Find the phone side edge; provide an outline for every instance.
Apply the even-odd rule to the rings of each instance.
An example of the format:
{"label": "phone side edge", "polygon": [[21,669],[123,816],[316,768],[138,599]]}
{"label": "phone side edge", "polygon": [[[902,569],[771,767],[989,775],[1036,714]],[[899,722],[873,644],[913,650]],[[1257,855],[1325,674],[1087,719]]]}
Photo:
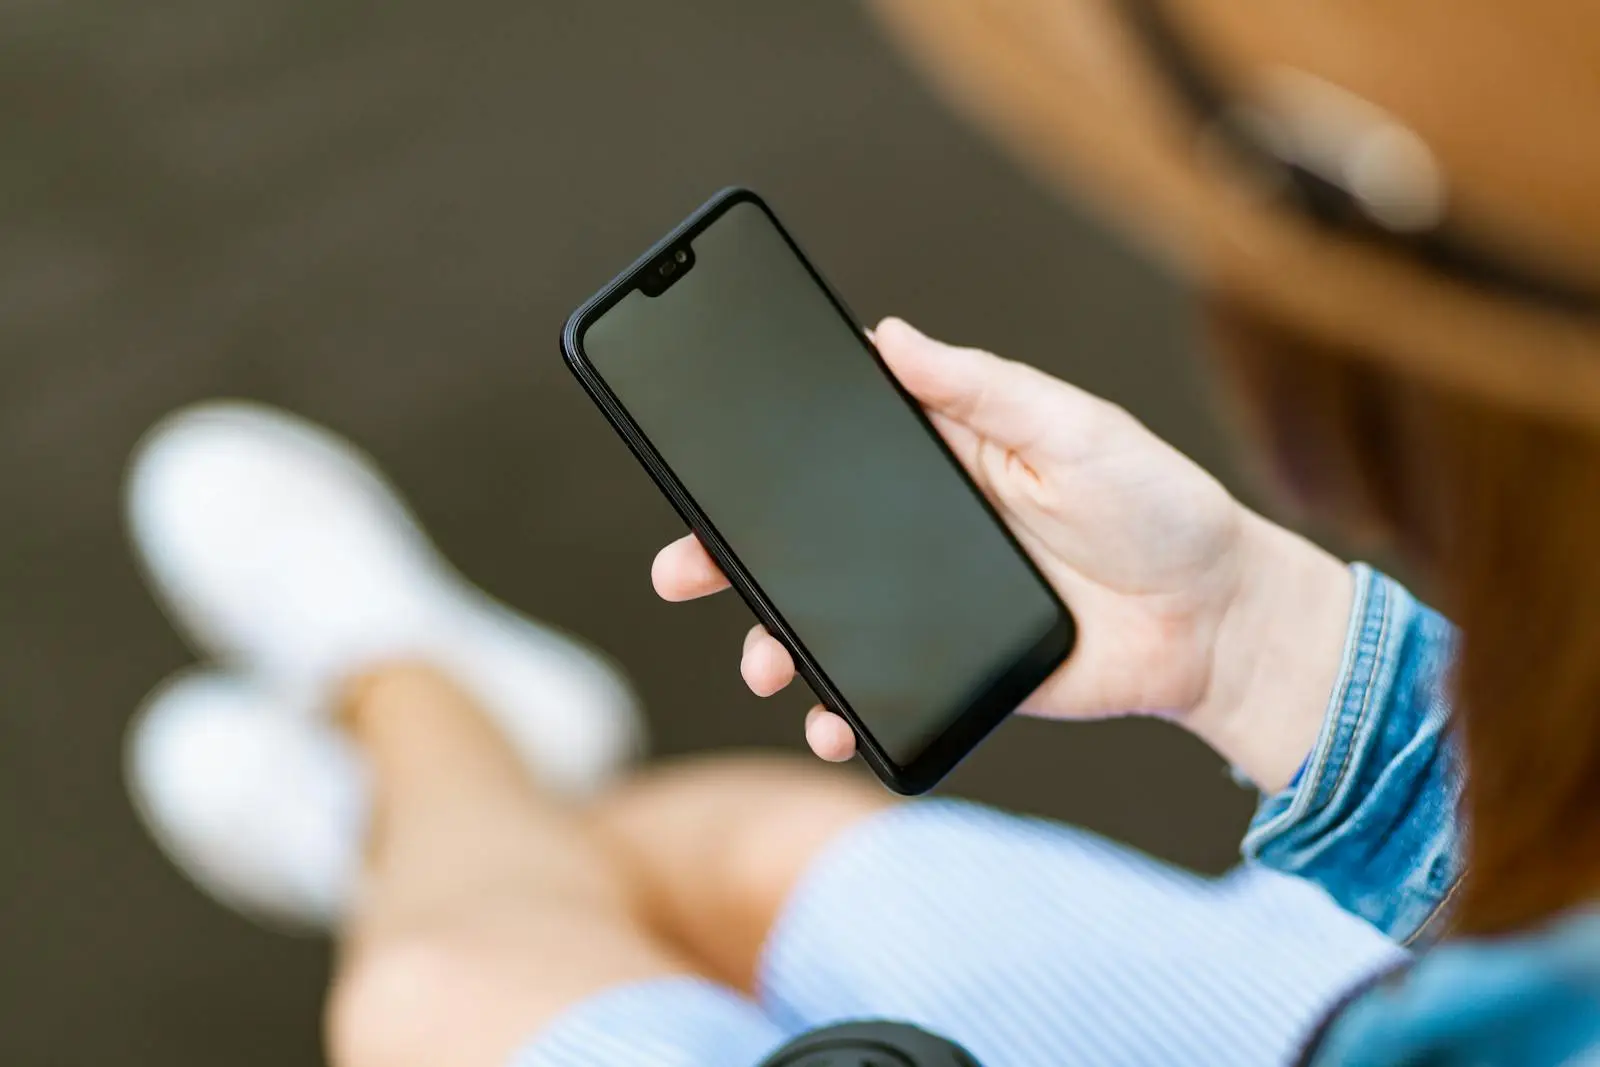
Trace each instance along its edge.
{"label": "phone side edge", "polygon": [[709,221],[735,203],[748,200],[765,206],[765,201],[750,188],[731,184],[719,190],[706,200],[588,298],[567,318],[562,331],[563,354],[571,366],[572,350],[581,346],[581,335],[589,320],[636,281],[638,274],[652,261],[688,234],[705,226]]}

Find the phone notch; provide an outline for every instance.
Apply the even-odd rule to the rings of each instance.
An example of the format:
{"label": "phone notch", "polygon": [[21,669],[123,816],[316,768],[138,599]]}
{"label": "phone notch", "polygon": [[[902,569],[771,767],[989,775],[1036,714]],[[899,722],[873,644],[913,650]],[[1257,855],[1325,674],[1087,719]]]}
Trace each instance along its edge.
{"label": "phone notch", "polygon": [[684,277],[694,268],[696,261],[692,245],[685,239],[668,248],[660,255],[651,260],[638,276],[638,289],[648,297],[659,297]]}

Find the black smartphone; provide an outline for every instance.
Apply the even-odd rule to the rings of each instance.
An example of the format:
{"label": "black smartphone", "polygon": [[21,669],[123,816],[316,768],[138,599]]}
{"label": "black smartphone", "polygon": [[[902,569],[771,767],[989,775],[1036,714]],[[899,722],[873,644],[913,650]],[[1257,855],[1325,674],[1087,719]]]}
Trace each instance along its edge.
{"label": "black smartphone", "polygon": [[563,332],[564,356],[584,387],[769,631],[783,643],[820,701],[851,723],[863,758],[892,790],[910,794],[931,788],[1066,659],[1076,639],[1073,618],[954,457],[916,402],[898,385],[867,336],[758,195],[732,188],[711,199],[571,316]]}

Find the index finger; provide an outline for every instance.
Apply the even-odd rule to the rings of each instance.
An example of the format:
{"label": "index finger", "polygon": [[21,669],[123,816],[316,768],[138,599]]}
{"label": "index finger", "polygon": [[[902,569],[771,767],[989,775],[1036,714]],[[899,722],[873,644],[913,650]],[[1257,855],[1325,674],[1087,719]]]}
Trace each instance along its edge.
{"label": "index finger", "polygon": [[708,596],[728,587],[729,583],[696,536],[690,533],[664,547],[656,556],[652,566],[652,581],[657,594],[666,600],[677,602]]}

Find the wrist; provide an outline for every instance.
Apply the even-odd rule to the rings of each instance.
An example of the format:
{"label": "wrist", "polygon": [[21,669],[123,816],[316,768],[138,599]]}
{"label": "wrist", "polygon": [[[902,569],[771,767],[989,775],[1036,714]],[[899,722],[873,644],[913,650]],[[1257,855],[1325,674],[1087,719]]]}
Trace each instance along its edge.
{"label": "wrist", "polygon": [[1265,792],[1274,792],[1286,787],[1305,760],[1320,733],[1343,653],[1355,583],[1347,567],[1340,560],[1298,535],[1246,510],[1241,521],[1239,578],[1217,628],[1211,652],[1211,672],[1204,697],[1182,722]]}

